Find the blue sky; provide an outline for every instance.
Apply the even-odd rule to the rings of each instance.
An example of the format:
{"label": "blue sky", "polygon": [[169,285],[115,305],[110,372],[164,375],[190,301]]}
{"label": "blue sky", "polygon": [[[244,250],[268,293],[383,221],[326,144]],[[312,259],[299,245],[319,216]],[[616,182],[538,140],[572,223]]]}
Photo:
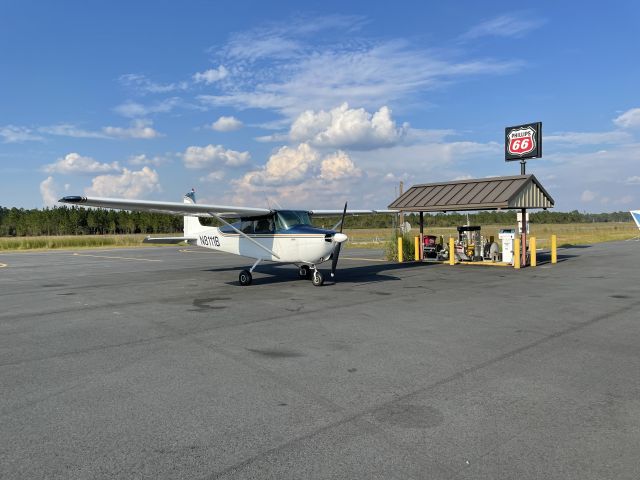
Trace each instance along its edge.
{"label": "blue sky", "polygon": [[505,126],[543,121],[543,158],[527,162],[527,171],[536,175],[556,201],[556,209],[600,212],[640,207],[640,68],[637,58],[638,2],[612,2],[587,9],[584,3],[558,2],[261,2],[150,1],[146,2],[2,1],[0,6],[0,206],[32,208],[53,205],[59,196],[75,194],[116,197],[180,200],[184,192],[195,186],[201,202],[259,206],[339,208],[347,199],[354,208],[384,208],[393,200],[400,179],[407,185],[457,179],[519,174],[519,163],[504,161],[503,138]]}

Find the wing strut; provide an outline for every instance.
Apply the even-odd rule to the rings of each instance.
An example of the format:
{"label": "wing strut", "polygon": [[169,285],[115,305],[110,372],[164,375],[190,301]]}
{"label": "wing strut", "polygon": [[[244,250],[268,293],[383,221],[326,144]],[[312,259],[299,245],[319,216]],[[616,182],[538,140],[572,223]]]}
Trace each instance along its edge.
{"label": "wing strut", "polygon": [[279,259],[281,257],[273,251],[269,249],[255,240],[226,221],[219,215],[212,212],[210,214],[242,236],[270,254]]}

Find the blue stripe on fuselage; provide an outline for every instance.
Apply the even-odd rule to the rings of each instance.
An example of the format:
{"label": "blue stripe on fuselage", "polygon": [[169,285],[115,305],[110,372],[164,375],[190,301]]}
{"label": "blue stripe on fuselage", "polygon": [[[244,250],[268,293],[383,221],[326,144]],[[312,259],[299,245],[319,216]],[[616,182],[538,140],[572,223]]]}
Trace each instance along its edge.
{"label": "blue stripe on fuselage", "polygon": [[280,229],[276,230],[275,234],[314,234],[321,235],[332,234],[336,233],[332,230],[329,230],[318,228],[308,225],[298,225],[285,229]]}

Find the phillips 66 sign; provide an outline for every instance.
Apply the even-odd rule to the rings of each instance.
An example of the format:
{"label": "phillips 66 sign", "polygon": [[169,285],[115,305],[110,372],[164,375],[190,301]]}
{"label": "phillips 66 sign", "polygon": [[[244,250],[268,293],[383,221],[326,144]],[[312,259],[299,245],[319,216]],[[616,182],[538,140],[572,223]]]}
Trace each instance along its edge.
{"label": "phillips 66 sign", "polygon": [[541,157],[542,153],[542,122],[509,127],[505,128],[505,160],[510,161]]}

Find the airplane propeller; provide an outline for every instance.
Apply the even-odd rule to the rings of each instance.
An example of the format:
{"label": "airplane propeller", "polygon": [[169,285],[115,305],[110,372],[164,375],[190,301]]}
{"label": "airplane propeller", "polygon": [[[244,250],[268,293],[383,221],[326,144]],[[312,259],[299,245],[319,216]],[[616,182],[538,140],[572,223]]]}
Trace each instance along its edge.
{"label": "airplane propeller", "polygon": [[346,235],[342,233],[345,218],[347,209],[347,202],[345,202],[342,218],[340,224],[340,228],[339,233],[334,234],[334,241],[338,242],[334,250],[333,254],[331,270],[331,277],[334,277],[342,243],[347,239]]}

